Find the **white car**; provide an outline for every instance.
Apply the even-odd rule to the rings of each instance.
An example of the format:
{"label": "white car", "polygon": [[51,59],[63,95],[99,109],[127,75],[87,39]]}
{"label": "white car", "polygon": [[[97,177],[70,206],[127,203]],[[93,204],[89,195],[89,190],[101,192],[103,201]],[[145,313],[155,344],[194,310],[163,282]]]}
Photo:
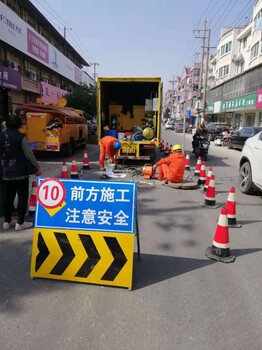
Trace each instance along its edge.
{"label": "white car", "polygon": [[172,120],[168,120],[165,125],[165,130],[169,130],[167,129],[171,130],[174,130],[174,122]]}
{"label": "white car", "polygon": [[240,191],[246,194],[250,194],[257,190],[262,191],[262,130],[261,132],[252,137],[247,139],[244,146],[242,150],[239,166],[239,185]]}

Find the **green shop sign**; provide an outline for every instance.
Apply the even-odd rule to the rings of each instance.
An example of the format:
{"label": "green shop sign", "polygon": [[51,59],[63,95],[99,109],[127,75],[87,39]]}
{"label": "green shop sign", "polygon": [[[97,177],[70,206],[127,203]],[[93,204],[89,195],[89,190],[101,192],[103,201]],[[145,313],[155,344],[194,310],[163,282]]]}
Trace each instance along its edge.
{"label": "green shop sign", "polygon": [[213,114],[214,112],[214,103],[208,103],[207,105],[206,114]]}
{"label": "green shop sign", "polygon": [[222,101],[221,110],[221,112],[231,111],[245,109],[252,108],[256,108],[256,100],[257,94],[255,93],[246,95],[236,98],[224,101]]}

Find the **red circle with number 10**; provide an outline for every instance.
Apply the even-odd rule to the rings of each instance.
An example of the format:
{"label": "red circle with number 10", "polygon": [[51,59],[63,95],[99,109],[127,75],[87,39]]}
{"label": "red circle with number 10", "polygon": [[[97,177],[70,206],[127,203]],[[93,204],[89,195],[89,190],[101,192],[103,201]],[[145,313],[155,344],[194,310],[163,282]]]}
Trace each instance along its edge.
{"label": "red circle with number 10", "polygon": [[46,208],[50,208],[50,209],[59,207],[64,201],[66,194],[66,190],[64,185],[60,180],[53,178],[48,178],[41,182],[37,189],[37,191],[36,195],[40,205]]}

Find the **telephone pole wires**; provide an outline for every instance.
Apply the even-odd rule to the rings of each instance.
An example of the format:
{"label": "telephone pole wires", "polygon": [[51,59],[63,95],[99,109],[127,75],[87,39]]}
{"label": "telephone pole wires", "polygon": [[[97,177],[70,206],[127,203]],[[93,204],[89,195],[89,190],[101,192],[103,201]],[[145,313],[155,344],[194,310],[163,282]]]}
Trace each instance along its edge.
{"label": "telephone pole wires", "polygon": [[100,66],[99,63],[95,62],[93,63],[89,63],[92,64],[90,65],[94,67],[94,71],[93,75],[94,79],[93,77],[94,81],[94,82],[96,86],[96,78],[98,74],[96,72],[96,67],[98,66],[99,67]]}

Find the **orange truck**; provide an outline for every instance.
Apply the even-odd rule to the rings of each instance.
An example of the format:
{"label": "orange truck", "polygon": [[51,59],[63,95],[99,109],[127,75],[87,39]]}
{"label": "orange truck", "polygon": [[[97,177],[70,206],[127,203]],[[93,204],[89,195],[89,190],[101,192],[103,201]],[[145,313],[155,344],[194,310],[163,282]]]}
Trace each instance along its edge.
{"label": "orange truck", "polygon": [[88,128],[86,120],[82,111],[71,108],[65,106],[67,101],[63,98],[61,98],[56,105],[49,105],[38,103],[26,103],[18,107],[15,111],[23,118],[23,127],[19,130],[27,136],[30,148],[34,151],[43,151],[58,152],[69,157],[78,146],[84,148],[87,142],[88,134]]}

